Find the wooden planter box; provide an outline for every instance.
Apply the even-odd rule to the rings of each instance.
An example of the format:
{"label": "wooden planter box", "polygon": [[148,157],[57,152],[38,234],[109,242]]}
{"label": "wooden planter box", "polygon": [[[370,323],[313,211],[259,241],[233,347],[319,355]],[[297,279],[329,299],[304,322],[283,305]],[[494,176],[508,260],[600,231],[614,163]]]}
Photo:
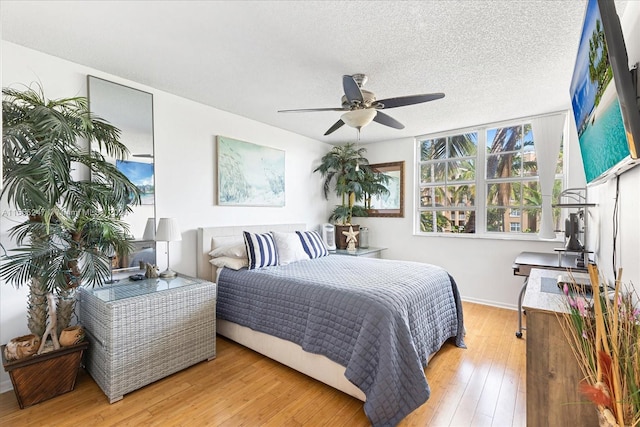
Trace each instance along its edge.
{"label": "wooden planter box", "polygon": [[89,343],[85,341],[75,345],[66,347],[39,355],[24,358],[9,362],[6,361],[4,351],[6,345],[1,345],[2,360],[5,371],[9,373],[18,402],[21,409],[68,392],[74,389],[78,371],[84,350],[88,348]]}

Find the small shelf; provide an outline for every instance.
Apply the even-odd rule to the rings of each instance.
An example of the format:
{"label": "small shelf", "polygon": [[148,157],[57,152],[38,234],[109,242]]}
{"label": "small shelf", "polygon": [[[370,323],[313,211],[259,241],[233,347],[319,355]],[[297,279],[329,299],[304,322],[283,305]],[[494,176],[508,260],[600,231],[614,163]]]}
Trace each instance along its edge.
{"label": "small shelf", "polygon": [[564,248],[554,248],[553,250],[557,252],[572,253],[594,253],[593,251],[585,250],[572,250]]}
{"label": "small shelf", "polygon": [[564,208],[574,208],[589,207],[593,207],[598,206],[594,203],[559,203],[557,204],[552,204],[552,207],[557,208],[555,207]]}

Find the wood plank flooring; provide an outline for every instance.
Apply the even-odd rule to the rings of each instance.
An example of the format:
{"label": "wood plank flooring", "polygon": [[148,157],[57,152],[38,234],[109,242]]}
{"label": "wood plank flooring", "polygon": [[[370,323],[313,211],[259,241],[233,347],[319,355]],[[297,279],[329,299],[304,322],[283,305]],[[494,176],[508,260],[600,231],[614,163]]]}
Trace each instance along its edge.
{"label": "wood plank flooring", "polygon": [[[101,390],[85,372],[81,371],[75,391],[20,411],[12,391],[0,395],[0,426],[275,426],[369,426],[361,402],[222,337],[217,337],[218,355],[215,360],[201,363],[129,394],[122,400],[110,405]],[[525,339],[516,339],[517,312],[471,303],[464,303],[467,350],[448,344],[432,359],[425,372],[431,388],[431,398],[401,422],[399,426],[526,426],[525,365]]]}

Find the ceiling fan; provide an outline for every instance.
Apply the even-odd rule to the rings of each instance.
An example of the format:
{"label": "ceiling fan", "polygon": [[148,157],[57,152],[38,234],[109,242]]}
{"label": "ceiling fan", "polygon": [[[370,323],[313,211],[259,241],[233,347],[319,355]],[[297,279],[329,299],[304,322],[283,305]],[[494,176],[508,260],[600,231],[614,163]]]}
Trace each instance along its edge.
{"label": "ceiling fan", "polygon": [[362,88],[368,79],[365,74],[356,74],[352,75],[343,75],[343,82],[344,94],[342,98],[342,108],[320,108],[285,110],[281,110],[277,112],[306,112],[329,111],[344,111],[340,119],[325,132],[325,136],[334,132],[345,124],[346,124],[359,130],[373,121],[397,129],[403,129],[405,125],[379,110],[393,108],[421,103],[439,99],[445,97],[444,93],[420,94],[377,100],[374,93]]}

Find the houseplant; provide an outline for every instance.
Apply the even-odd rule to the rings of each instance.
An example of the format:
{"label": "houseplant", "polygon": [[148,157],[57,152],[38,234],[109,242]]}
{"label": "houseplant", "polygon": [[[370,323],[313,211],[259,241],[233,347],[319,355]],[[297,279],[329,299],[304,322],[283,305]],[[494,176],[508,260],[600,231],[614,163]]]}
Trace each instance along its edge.
{"label": "houseplant", "polygon": [[566,285],[564,289],[567,305],[567,313],[560,315],[560,324],[582,371],[584,378],[578,386],[583,394],[595,404],[600,426],[634,426],[640,424],[640,307],[636,293],[622,287],[621,282],[622,269],[618,273],[613,296],[601,291],[598,269],[595,265],[588,265],[593,294],[589,298],[581,292],[570,293]]}
{"label": "houseplant", "polygon": [[[366,151],[364,147],[358,148],[352,142],[341,146],[335,146],[321,158],[321,164],[313,171],[320,173],[324,179],[323,186],[323,194],[326,200],[332,192],[341,199],[341,204],[336,206],[328,219],[336,224],[336,244],[339,249],[346,249],[346,239],[341,232],[348,229],[351,225],[355,231],[359,227],[352,223],[352,217],[367,216],[367,212],[364,206],[355,204],[364,200],[366,186],[365,182],[367,176],[372,177],[374,173],[369,166],[368,160],[363,156]],[[368,187],[370,191],[374,187]]]}
{"label": "houseplant", "polygon": [[10,235],[18,247],[2,254],[0,269],[0,278],[16,287],[29,286],[28,309],[28,327],[35,336],[42,337],[46,330],[48,311],[47,294],[55,294],[57,302],[56,336],[70,323],[75,305],[75,289],[81,285],[98,286],[109,278],[111,261],[108,255],[112,251],[125,256],[131,249],[128,226],[121,218],[130,211],[131,205],[139,202],[139,190],[101,154],[116,158],[124,158],[128,153],[127,148],[120,142],[118,129],[90,113],[86,97],[78,97],[47,100],[40,85],[36,90],[29,86],[22,90],[3,88],[3,187],[1,195],[8,205],[27,219],[11,228]]}

